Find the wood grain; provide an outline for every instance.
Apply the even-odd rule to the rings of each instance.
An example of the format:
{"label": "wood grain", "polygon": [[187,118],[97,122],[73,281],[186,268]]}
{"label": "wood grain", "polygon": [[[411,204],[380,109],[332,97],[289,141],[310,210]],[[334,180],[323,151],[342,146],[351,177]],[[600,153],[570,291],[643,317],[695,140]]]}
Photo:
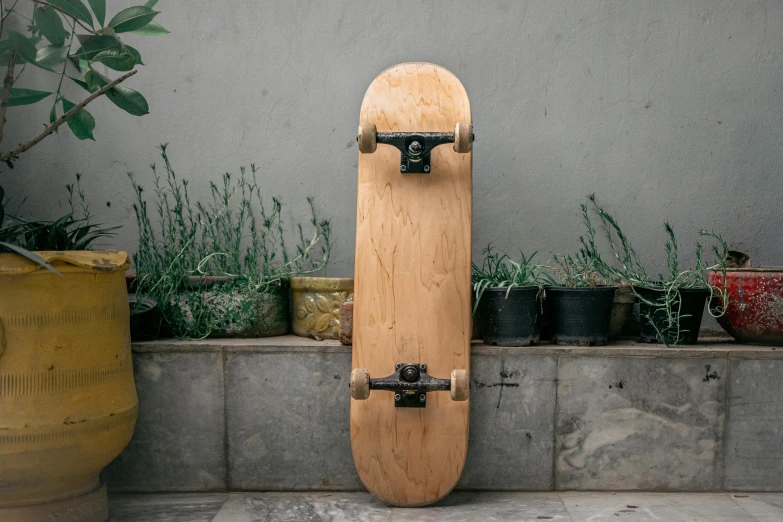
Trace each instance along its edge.
{"label": "wood grain", "polygon": [[[393,374],[397,362],[427,363],[430,376],[448,379],[453,369],[469,369],[471,282],[472,153],[457,154],[451,145],[441,145],[431,152],[431,174],[401,174],[399,170],[400,152],[391,146],[380,143],[373,154],[359,154],[359,164],[354,309],[353,368],[367,368],[372,378]],[[467,450],[470,402],[452,402],[448,392],[428,393],[426,408],[395,408],[391,392],[374,390],[366,401],[351,400],[351,438],[355,465],[364,484],[374,495],[395,506],[416,506],[429,504],[445,496],[456,484],[462,472]],[[429,63],[405,63],[386,70],[373,81],[366,93],[361,108],[360,123],[375,123],[379,132],[453,132],[456,122],[471,122],[469,99],[459,80],[447,70]]]}

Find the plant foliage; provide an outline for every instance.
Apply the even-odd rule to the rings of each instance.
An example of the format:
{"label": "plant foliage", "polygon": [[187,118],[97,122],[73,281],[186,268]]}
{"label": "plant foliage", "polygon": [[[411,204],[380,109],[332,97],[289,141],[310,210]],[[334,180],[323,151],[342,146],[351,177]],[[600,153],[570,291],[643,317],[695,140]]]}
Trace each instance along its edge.
{"label": "plant foliage", "polygon": [[[163,168],[152,165],[154,185],[151,201],[147,201],[144,187],[129,173],[136,198],[134,207],[139,233],[139,248],[133,258],[136,269],[136,293],[154,296],[157,300],[165,321],[174,315],[170,307],[173,297],[186,288],[190,277],[225,276],[246,292],[266,292],[276,287],[285,286],[291,276],[316,272],[327,264],[330,256],[330,222],[318,219],[313,198],[308,198],[310,211],[309,228],[297,223],[293,230],[285,228],[283,220],[283,205],[279,199],[265,196],[258,178],[258,169],[252,164],[248,170],[241,166],[238,177],[224,173],[219,183],[210,182],[210,199],[206,201],[191,201],[188,180],[177,175],[168,157],[167,144],[160,146]],[[201,324],[196,328],[179,332],[182,337],[203,337],[209,334],[210,326]],[[289,246],[290,234],[296,236],[293,248]]]}
{"label": "plant foliage", "polygon": [[[679,247],[673,227],[667,222],[664,226],[667,237],[665,245],[667,274],[658,274],[657,279],[649,276],[631,242],[612,215],[597,203],[594,193],[587,197],[591,207],[584,204],[580,206],[586,233],[580,237],[581,248],[580,255],[595,260],[595,268],[604,278],[622,281],[626,281],[632,285],[636,297],[649,306],[652,312],[642,318],[654,327],[659,338],[668,345],[676,345],[681,343],[685,331],[680,328],[680,319],[685,316],[680,315],[681,289],[708,289],[710,303],[721,303],[708,309],[715,318],[725,314],[728,303],[725,273],[729,250],[721,235],[703,230],[699,230],[700,236],[713,240],[712,251],[716,260],[708,265],[704,259],[704,248],[701,242],[697,242],[695,251],[696,263],[693,269],[682,269],[679,257]],[[591,220],[590,210],[597,216],[610,253],[608,260],[604,259],[597,244],[597,231]],[[635,290],[640,287],[661,290],[661,298],[653,301],[644,298]],[[724,275],[724,286],[716,286],[709,284],[706,273],[710,271],[721,271]],[[663,321],[653,321],[654,315],[663,316]]]}
{"label": "plant foliage", "polygon": [[475,314],[484,291],[489,288],[507,288],[506,297],[512,288],[517,287],[536,286],[541,288],[549,282],[542,265],[532,263],[538,251],[529,256],[520,251],[520,261],[514,261],[506,253],[494,251],[492,245],[488,245],[483,251],[484,260],[480,266],[475,263],[472,264],[472,281],[476,299],[473,310]]}

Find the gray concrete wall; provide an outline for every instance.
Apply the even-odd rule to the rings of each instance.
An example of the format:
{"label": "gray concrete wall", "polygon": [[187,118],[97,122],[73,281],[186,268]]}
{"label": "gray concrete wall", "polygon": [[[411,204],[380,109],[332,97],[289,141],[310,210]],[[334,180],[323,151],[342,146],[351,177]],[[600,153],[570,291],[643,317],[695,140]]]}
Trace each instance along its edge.
{"label": "gray concrete wall", "polygon": [[[209,179],[255,161],[261,167],[267,192],[286,201],[289,223],[306,210],[305,196],[315,195],[323,214],[334,219],[334,258],[327,275],[349,275],[353,269],[357,151],[354,139],[362,95],[374,77],[386,67],[405,61],[431,61],[450,69],[462,80],[471,98],[477,139],[474,157],[474,257],[491,240],[501,247],[548,252],[573,249],[581,231],[577,205],[587,193],[596,192],[637,242],[642,255],[656,271],[664,263],[664,220],[672,221],[690,260],[698,227],[721,231],[733,246],[748,251],[757,264],[783,264],[783,244],[778,241],[782,218],[776,204],[783,187],[783,3],[774,0],[729,2],[711,0],[627,2],[571,1],[399,1],[342,0],[329,2],[168,0],[160,3],[159,21],[172,31],[166,38],[132,38],[128,41],[141,50],[147,64],[128,84],[146,95],[152,113],[141,118],[129,117],[104,99],[89,106],[97,121],[96,142],[78,142],[66,129],[22,157],[17,168],[0,174],[8,193],[31,196],[26,208],[42,218],[61,212],[66,193],[57,189],[80,171],[94,211],[104,223],[126,223],[112,245],[133,251],[137,240],[127,170],[149,183],[148,165],[156,160],[155,145],[167,141],[179,174],[190,178],[196,194],[206,195]],[[34,135],[48,119],[48,104],[10,109],[6,147]],[[139,1],[109,1],[109,14]],[[24,82],[34,85],[45,73],[28,69]]]}
{"label": "gray concrete wall", "polygon": [[[519,348],[471,346],[471,416],[468,455],[458,489],[521,490],[783,491],[783,448],[779,434],[783,413],[778,399],[783,391],[783,352],[774,348],[711,343],[679,348],[626,344],[608,347],[562,347],[547,345]],[[164,341],[134,344],[134,371],[139,400],[139,416],[130,445],[104,472],[104,480],[113,491],[320,490],[349,490],[363,487],[354,467],[350,444],[348,376],[350,372],[350,346],[287,336],[246,340]],[[290,382],[309,383],[292,388]]]}

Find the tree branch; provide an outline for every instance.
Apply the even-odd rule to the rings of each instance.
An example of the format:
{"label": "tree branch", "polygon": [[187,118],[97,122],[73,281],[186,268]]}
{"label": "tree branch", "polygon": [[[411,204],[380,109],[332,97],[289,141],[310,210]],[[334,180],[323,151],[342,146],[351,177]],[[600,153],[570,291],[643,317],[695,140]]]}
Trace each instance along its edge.
{"label": "tree branch", "polygon": [[3,138],[3,132],[8,100],[11,88],[14,82],[14,71],[16,54],[16,50],[14,48],[10,54],[7,70],[3,84],[2,94],[0,96],[0,142]]}
{"label": "tree branch", "polygon": [[19,145],[13,150],[0,154],[0,161],[4,161],[10,158],[26,151],[44,139],[88,104],[131,76],[137,73],[137,70],[133,70],[110,82],[82,101],[45,128],[43,132],[36,136],[31,140],[25,143]]}

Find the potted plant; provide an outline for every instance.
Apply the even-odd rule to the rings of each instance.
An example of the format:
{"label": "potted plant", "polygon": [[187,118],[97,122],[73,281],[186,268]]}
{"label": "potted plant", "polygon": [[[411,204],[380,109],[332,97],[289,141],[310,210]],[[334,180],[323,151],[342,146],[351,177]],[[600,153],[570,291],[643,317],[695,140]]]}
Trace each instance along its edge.
{"label": "potted plant", "polygon": [[[595,257],[604,275],[626,281],[632,285],[634,295],[639,299],[641,328],[639,339],[644,342],[661,342],[668,346],[696,343],[707,298],[727,296],[725,286],[716,286],[707,281],[706,272],[725,269],[725,262],[728,256],[728,247],[721,237],[714,233],[701,230],[700,235],[714,240],[717,244],[711,247],[717,261],[709,266],[704,262],[704,246],[698,241],[695,250],[696,266],[692,269],[684,269],[680,266],[678,245],[673,229],[669,223],[664,224],[668,238],[665,247],[667,258],[667,272],[654,279],[649,276],[627,236],[623,233],[616,220],[603,208],[598,205],[594,194],[589,196],[592,208],[599,218],[613,257],[617,263],[606,262],[601,256],[596,245],[596,232],[589,220],[589,215],[586,221],[587,235],[580,238],[585,252]],[[709,309],[715,318],[725,315],[726,305]]]}
{"label": "potted plant", "polygon": [[134,206],[139,232],[139,248],[133,259],[136,270],[135,286],[137,295],[148,295],[157,299],[161,328],[168,328],[174,336],[186,338],[221,337],[260,337],[288,333],[288,302],[289,278],[294,275],[314,272],[326,266],[330,254],[329,221],[317,219],[313,200],[309,197],[311,234],[307,236],[301,224],[296,226],[298,241],[292,254],[286,246],[286,232],[282,219],[282,204],[277,198],[265,199],[258,182],[256,167],[240,168],[240,175],[234,180],[229,173],[223,175],[220,184],[211,183],[211,200],[207,202],[191,202],[187,180],[178,178],[168,158],[166,144],[160,147],[166,177],[159,175],[156,166],[152,166],[154,181],[154,213],[158,215],[157,223],[152,220],[143,189],[130,174],[137,200]]}
{"label": "potted plant", "polygon": [[12,522],[74,519],[76,513],[81,521],[102,521],[108,517],[106,490],[99,480],[99,471],[116,457],[129,442],[136,421],[138,405],[132,370],[128,306],[124,274],[130,263],[126,252],[90,249],[98,239],[112,235],[115,229],[93,224],[77,177],[76,185],[68,185],[70,212],[55,221],[28,221],[9,211],[0,188],[0,393],[0,520]]}
{"label": "potted plant", "polygon": [[533,260],[537,252],[528,257],[521,253],[519,262],[514,261],[505,253],[494,252],[491,245],[483,250],[484,258],[481,266],[472,264],[472,280],[476,299],[473,314],[478,310],[481,316],[481,326],[484,343],[502,346],[525,346],[538,343],[540,335],[538,322],[543,294],[543,286],[546,281],[542,273],[541,265],[534,264]]}
{"label": "potted plant", "polygon": [[561,345],[604,345],[608,343],[609,327],[616,287],[606,285],[600,276],[596,258],[582,251],[574,255],[555,255],[551,268],[556,283],[547,289],[546,298],[552,302],[551,309],[553,313],[553,327],[552,341]]}

